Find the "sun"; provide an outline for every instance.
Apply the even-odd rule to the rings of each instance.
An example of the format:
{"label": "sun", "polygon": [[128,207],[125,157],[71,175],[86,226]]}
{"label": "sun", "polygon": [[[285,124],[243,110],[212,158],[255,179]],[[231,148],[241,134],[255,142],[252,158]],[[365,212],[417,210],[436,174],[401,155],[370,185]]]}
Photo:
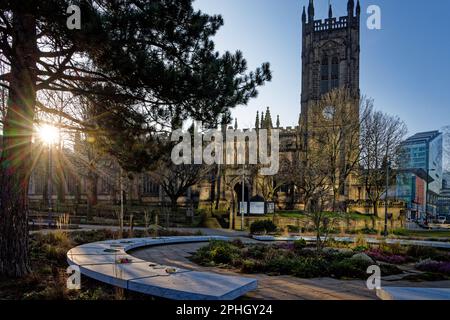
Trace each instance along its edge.
{"label": "sun", "polygon": [[53,126],[49,125],[44,125],[38,128],[38,133],[39,139],[47,145],[51,145],[56,144],[59,140],[59,129]]}

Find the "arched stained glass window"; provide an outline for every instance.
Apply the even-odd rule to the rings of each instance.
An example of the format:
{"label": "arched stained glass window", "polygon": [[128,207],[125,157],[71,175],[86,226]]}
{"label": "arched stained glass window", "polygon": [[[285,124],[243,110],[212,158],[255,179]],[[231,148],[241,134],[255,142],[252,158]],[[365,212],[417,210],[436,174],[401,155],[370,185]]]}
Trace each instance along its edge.
{"label": "arched stained glass window", "polygon": [[339,61],[337,57],[335,57],[332,59],[331,72],[331,89],[338,88],[339,86]]}
{"label": "arched stained glass window", "polygon": [[321,63],[321,94],[325,94],[329,89],[329,60],[327,56],[324,56]]}
{"label": "arched stained glass window", "polygon": [[334,89],[339,87],[339,74],[340,70],[338,57],[332,57],[324,56],[321,62],[321,84],[320,86],[321,94],[324,94]]}

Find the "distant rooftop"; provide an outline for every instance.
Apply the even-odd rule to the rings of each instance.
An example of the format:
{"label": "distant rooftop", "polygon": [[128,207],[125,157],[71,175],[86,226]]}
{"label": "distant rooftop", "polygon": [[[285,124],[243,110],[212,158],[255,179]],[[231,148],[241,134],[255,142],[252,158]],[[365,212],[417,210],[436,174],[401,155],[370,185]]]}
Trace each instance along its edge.
{"label": "distant rooftop", "polygon": [[410,137],[403,142],[408,144],[413,143],[427,143],[433,140],[442,134],[441,132],[437,131],[431,131],[427,132],[424,132],[418,133]]}

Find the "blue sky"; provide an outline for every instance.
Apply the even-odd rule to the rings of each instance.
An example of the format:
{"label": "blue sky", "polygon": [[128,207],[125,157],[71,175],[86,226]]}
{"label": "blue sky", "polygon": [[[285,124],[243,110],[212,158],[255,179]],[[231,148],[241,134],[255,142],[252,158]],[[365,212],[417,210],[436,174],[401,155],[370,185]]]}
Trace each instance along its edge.
{"label": "blue sky", "polygon": [[[407,124],[411,134],[420,131],[436,130],[450,123],[450,0],[362,0],[361,31],[361,89],[362,93],[375,99],[375,107],[388,113],[400,116]],[[240,127],[254,126],[256,111],[263,111],[270,105],[274,120],[279,113],[282,126],[296,126],[300,110],[301,76],[301,7],[308,4],[308,0],[195,0],[194,7],[210,14],[221,14],[226,22],[215,38],[216,48],[220,51],[242,50],[252,70],[265,61],[271,62],[273,73],[273,81],[260,89],[259,96],[244,107],[238,107],[232,114],[238,118]],[[367,8],[371,4],[380,6],[382,15],[382,30],[368,30],[366,26]],[[328,0],[315,0],[316,19],[327,17]],[[332,0],[335,16],[346,15],[347,0]]]}

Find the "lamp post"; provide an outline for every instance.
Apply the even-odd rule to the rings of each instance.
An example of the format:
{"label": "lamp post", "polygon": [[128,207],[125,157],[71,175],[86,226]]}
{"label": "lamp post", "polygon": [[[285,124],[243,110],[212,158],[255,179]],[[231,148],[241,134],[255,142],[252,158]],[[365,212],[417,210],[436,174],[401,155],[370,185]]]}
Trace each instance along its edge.
{"label": "lamp post", "polygon": [[48,204],[48,220],[49,228],[51,227],[52,211],[52,197],[53,193],[52,186],[52,144],[48,142],[48,184],[47,188]]}
{"label": "lamp post", "polygon": [[242,172],[242,193],[241,210],[241,231],[244,231],[244,221],[245,223],[244,214],[244,210],[245,192],[245,165],[243,165]]}
{"label": "lamp post", "polygon": [[385,206],[385,219],[384,236],[387,237],[388,235],[388,201],[389,183],[389,169],[391,165],[391,161],[387,161],[386,166],[386,187]]}
{"label": "lamp post", "polygon": [[426,186],[425,203],[425,225],[428,225],[429,221],[428,219],[429,215],[428,209],[429,195],[429,187],[430,181],[429,176],[430,178],[430,172],[437,171],[434,169],[427,168],[427,181]]}

